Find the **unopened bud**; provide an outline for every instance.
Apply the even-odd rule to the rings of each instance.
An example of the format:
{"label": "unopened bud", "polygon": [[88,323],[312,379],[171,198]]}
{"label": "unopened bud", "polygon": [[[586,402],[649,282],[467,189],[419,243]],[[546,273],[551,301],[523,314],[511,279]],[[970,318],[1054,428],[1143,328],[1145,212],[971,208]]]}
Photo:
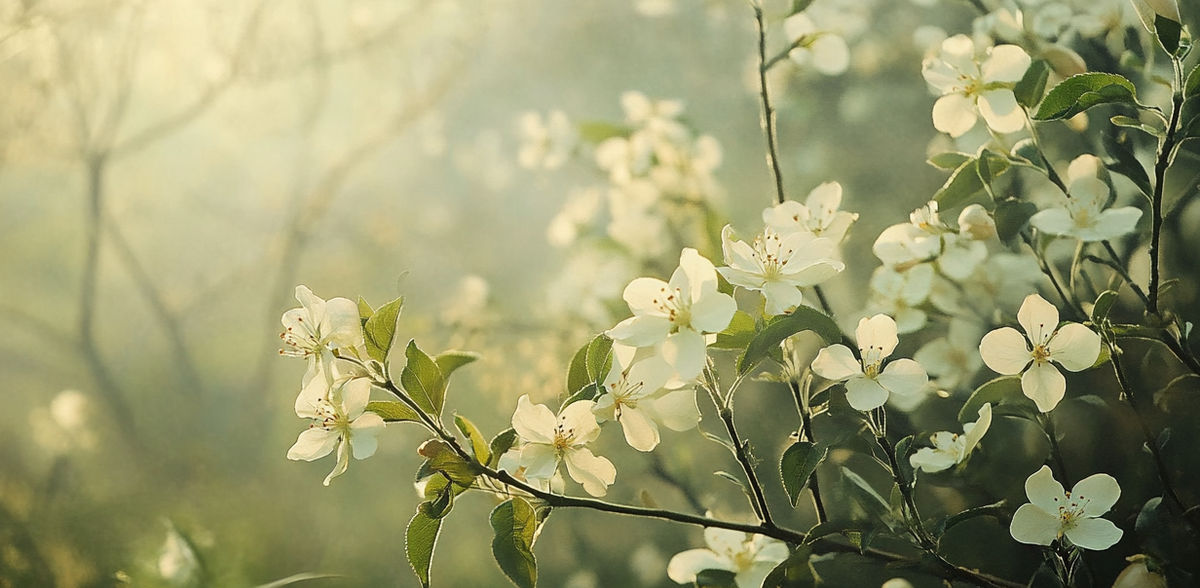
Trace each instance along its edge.
{"label": "unopened bud", "polygon": [[987,240],[997,236],[997,232],[994,220],[984,207],[978,204],[972,204],[963,209],[959,216],[958,221],[960,232],[976,240]]}

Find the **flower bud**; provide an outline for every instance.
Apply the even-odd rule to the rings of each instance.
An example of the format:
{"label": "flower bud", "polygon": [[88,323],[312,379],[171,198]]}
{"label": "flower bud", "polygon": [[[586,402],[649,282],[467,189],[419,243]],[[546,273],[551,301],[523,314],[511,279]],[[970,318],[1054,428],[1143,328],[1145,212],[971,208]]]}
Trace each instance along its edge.
{"label": "flower bud", "polygon": [[1131,562],[1119,575],[1113,584],[1113,588],[1166,588],[1167,582],[1163,576],[1150,568],[1146,557],[1142,555],[1136,555],[1126,558]]}
{"label": "flower bud", "polygon": [[960,232],[976,240],[987,240],[997,236],[997,232],[994,220],[984,207],[978,204],[972,204],[963,209],[959,216],[958,221]]}

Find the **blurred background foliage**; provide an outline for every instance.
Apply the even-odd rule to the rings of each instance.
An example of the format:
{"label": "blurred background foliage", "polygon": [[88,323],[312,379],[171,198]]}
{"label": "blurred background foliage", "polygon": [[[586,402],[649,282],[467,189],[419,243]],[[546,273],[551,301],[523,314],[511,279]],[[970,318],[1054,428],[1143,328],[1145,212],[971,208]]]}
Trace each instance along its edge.
{"label": "blurred background foliage", "polygon": [[[419,499],[413,485],[419,431],[395,424],[382,436],[380,452],[326,488],[319,483],[329,464],[288,462],[283,456],[300,428],[291,410],[303,368],[277,357],[279,320],[299,282],[324,297],[361,295],[375,305],[405,295],[398,337],[416,337],[428,351],[462,347],[485,357],[456,376],[450,405],[492,434],[506,427],[519,394],[544,402],[562,394],[566,362],[574,350],[625,312],[574,314],[571,290],[556,287],[571,252],[548,245],[546,229],[574,189],[605,184],[586,152],[549,174],[519,167],[519,115],[561,109],[574,121],[621,122],[620,95],[627,90],[684,101],[686,124],[720,143],[719,188],[703,195],[707,226],[729,219],[749,233],[772,196],[759,126],[752,13],[741,0],[644,0],[570,5],[542,0],[486,2],[123,0],[0,0],[0,342],[0,586],[249,586],[312,573],[334,586],[416,585],[402,552],[403,528]],[[969,32],[974,9],[964,1],[928,8],[905,2],[838,0],[863,21],[846,75],[831,78],[784,63],[770,72],[779,112],[782,164],[792,199],[828,179],[845,185],[844,209],[863,213],[846,247],[849,270],[827,288],[841,313],[861,308],[874,261],[865,255],[876,234],[927,200],[946,174],[923,163],[929,153],[949,149],[929,123],[930,96],[920,75],[923,24]],[[545,586],[671,585],[663,570],[670,555],[700,543],[699,531],[584,512],[555,513],[536,549]],[[739,490],[710,474],[736,465],[695,431],[668,436],[655,455],[639,455],[607,433],[599,448],[619,465],[612,500],[747,516]],[[1108,471],[1121,480],[1127,497],[1112,517],[1125,529],[1156,488],[1128,414],[1083,400],[1063,404],[1067,450],[1081,471]],[[1018,420],[1000,420],[965,476],[932,477],[920,499],[946,512],[1003,498],[1024,501],[1016,470],[1036,470],[1041,435]],[[488,553],[487,497],[464,498],[444,529],[432,574],[444,585],[498,585],[504,582]],[[763,382],[739,396],[739,416],[769,474],[795,425],[786,388]],[[1037,550],[1011,542],[1005,523],[978,518],[960,527],[963,562],[1016,578],[1038,564]],[[610,298],[635,274],[674,267],[679,245],[696,245],[715,259],[713,244],[689,237],[614,273]],[[829,566],[865,585],[905,573],[850,557]],[[958,405],[925,406],[901,429],[945,429]],[[886,479],[865,458],[843,451],[833,457],[876,482]],[[1147,347],[1139,375],[1162,380],[1167,357]],[[772,48],[782,50],[783,1],[768,4]],[[772,498],[787,525],[805,529],[812,514]],[[1125,562],[1093,555],[1096,575],[1111,579]],[[1196,438],[1185,428],[1171,456],[1182,462]],[[1194,504],[1197,469],[1178,468]],[[835,490],[831,509],[856,508]],[[832,417],[820,425],[831,434],[845,427]],[[1184,405],[1172,419],[1196,421]],[[1194,301],[1194,280],[1179,289]],[[599,271],[586,261],[575,273]],[[1169,242],[1179,252],[1195,242]]]}

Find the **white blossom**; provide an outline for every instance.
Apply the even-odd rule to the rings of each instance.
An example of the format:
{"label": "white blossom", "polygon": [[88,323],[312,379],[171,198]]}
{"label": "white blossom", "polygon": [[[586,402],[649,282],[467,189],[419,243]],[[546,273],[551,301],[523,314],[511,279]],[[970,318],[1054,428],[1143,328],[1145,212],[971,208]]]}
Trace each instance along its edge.
{"label": "white blossom", "polygon": [[977,55],[977,48],[969,36],[959,34],[944,40],[938,55],[926,58],[921,66],[924,79],[941,95],[933,107],[933,121],[936,129],[959,138],[973,127],[980,115],[992,130],[1002,133],[1011,133],[1021,130],[1025,123],[1025,116],[1012,91],[1013,85],[1023,77],[1031,62],[1029,55],[1017,45],[999,45],[988,48],[982,60]]}
{"label": "white blossom", "polygon": [[564,408],[557,416],[544,405],[531,403],[527,395],[522,395],[512,418],[512,426],[524,443],[520,450],[519,466],[523,468],[526,479],[550,480],[557,471],[559,463],[565,461],[569,475],[593,496],[605,496],[608,487],[615,481],[616,469],[607,458],[594,455],[586,446],[598,437],[600,429],[592,411],[594,403],[588,400],[576,401]]}
{"label": "white blossom", "polygon": [[935,384],[943,390],[952,391],[961,384],[969,381],[971,377],[983,364],[978,350],[983,331],[979,324],[971,320],[956,317],[951,320],[946,336],[935,339],[922,346],[914,355],[914,359],[927,369],[930,374],[936,376]]}
{"label": "white blossom", "polygon": [[830,76],[840,75],[846,71],[850,62],[850,51],[845,39],[833,30],[822,30],[804,11],[790,16],[784,22],[784,31],[791,47],[788,56],[795,63],[802,66],[812,65],[820,73]]}
{"label": "white blossom", "polygon": [[975,240],[986,241],[996,237],[997,233],[995,222],[991,215],[981,204],[970,204],[962,210],[958,218],[958,222],[960,234]]}
{"label": "white blossom", "polygon": [[975,448],[990,427],[992,416],[991,403],[986,403],[979,409],[977,421],[963,424],[963,434],[957,434],[945,431],[936,432],[931,438],[934,447],[919,448],[909,459],[912,467],[931,473],[942,471],[963,462]]}
{"label": "white blossom", "polygon": [[612,350],[613,365],[602,385],[602,394],[595,403],[593,411],[600,421],[615,420],[621,425],[626,440],[632,448],[645,452],[652,451],[660,442],[659,422],[672,430],[682,431],[694,428],[701,419],[693,388],[687,387],[671,390],[665,388],[674,375],[674,369],[661,358],[655,355],[637,354],[636,348],[614,343]]}
{"label": "white blossom", "polygon": [[852,223],[858,219],[858,214],[839,210],[843,193],[842,186],[837,182],[826,182],[819,185],[808,194],[804,204],[789,200],[764,210],[762,216],[764,223],[774,231],[783,234],[799,231],[809,232],[815,236],[827,238],[836,245],[841,243]]}
{"label": "white blossom", "polygon": [[722,232],[722,246],[727,267],[717,269],[732,285],[763,292],[766,300],[765,312],[769,315],[777,315],[802,303],[801,287],[815,286],[844,270],[844,264],[834,258],[836,246],[833,241],[803,232],[796,232],[783,236],[767,227],[751,243],[735,240],[731,226],[726,225]]}
{"label": "white blossom", "polygon": [[345,298],[339,297],[327,301],[315,296],[308,287],[301,285],[295,288],[295,296],[302,306],[285,312],[281,320],[284,330],[280,335],[284,345],[280,351],[281,355],[308,359],[308,368],[304,377],[305,384],[332,360],[331,349],[352,349],[364,345],[364,341],[357,304]]}
{"label": "white blossom", "polygon": [[785,543],[764,536],[723,529],[705,528],[704,535],[707,548],[693,549],[676,554],[668,563],[667,572],[671,580],[681,584],[689,584],[695,581],[698,574],[705,570],[727,570],[735,573],[735,580],[738,588],[760,588],[767,575],[781,562],[788,558],[789,551]]}
{"label": "white blossom", "polygon": [[1015,512],[1010,525],[1010,535],[1020,543],[1048,546],[1065,538],[1073,545],[1090,550],[1106,550],[1118,542],[1123,535],[1123,531],[1110,521],[1099,517],[1111,509],[1120,496],[1120,487],[1116,480],[1108,474],[1098,473],[1081,480],[1068,492],[1055,480],[1050,468],[1044,465],[1026,480],[1025,488],[1029,503],[1023,505]]}
{"label": "white blossom", "polygon": [[322,458],[337,449],[337,460],[334,468],[323,482],[327,487],[332,479],[342,474],[347,470],[351,453],[357,459],[366,459],[374,454],[378,444],[376,435],[384,429],[386,423],[378,414],[365,411],[370,396],[371,382],[365,378],[353,378],[340,380],[330,387],[326,378],[316,377],[310,380],[296,400],[295,410],[298,417],[312,419],[309,428],[302,432],[287,454],[288,459],[310,461]]}
{"label": "white blossom", "polygon": [[1026,335],[1008,326],[994,330],[983,337],[979,349],[982,359],[990,369],[1004,375],[1022,374],[1022,392],[1035,402],[1041,412],[1050,412],[1065,395],[1066,382],[1055,363],[1072,372],[1080,371],[1091,367],[1099,357],[1101,341],[1099,336],[1083,324],[1068,322],[1059,327],[1059,313],[1057,308],[1037,294],[1030,294],[1025,299],[1016,316]]}
{"label": "white blossom", "polygon": [[1040,211],[1030,218],[1030,224],[1039,230],[1054,235],[1073,237],[1085,242],[1108,240],[1133,232],[1142,214],[1141,210],[1132,206],[1105,209],[1110,193],[1109,185],[1092,173],[1079,173],[1079,169],[1093,169],[1095,165],[1091,160],[1099,161],[1093,156],[1081,156],[1072,163],[1069,174],[1071,180],[1068,186],[1069,197],[1065,198],[1061,206]]}
{"label": "white blossom", "polygon": [[890,317],[881,314],[861,319],[855,332],[859,355],[858,359],[845,345],[837,344],[820,349],[811,366],[815,373],[826,379],[845,382],[847,402],[856,410],[867,411],[880,407],[887,402],[890,394],[911,395],[919,393],[928,382],[927,374],[919,363],[911,359],[897,359],[889,362],[883,368],[883,360],[890,356],[898,343],[896,322]]}
{"label": "white blossom", "polygon": [[559,110],[553,110],[543,119],[542,115],[536,112],[523,113],[519,121],[519,129],[521,137],[521,144],[518,154],[518,160],[521,166],[528,169],[555,169],[562,166],[568,160],[578,141],[578,133],[565,114]]}

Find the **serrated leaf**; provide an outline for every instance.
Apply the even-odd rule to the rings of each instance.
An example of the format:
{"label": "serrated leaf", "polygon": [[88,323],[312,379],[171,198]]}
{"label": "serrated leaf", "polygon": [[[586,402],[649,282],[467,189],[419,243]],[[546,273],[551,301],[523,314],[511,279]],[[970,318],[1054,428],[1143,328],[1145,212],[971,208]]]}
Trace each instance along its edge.
{"label": "serrated leaf", "polygon": [[470,486],[479,470],[477,465],[467,462],[450,447],[448,443],[439,439],[432,439],[423,443],[418,449],[418,454],[427,459],[427,466],[428,470],[441,473],[452,481],[464,486]]}
{"label": "serrated leaf", "polygon": [[612,340],[603,334],[599,334],[576,352],[568,368],[567,381],[567,395],[573,395],[589,384],[598,384],[611,367],[612,360],[611,355]]}
{"label": "serrated leaf", "polygon": [[1045,60],[1039,59],[1033,61],[1020,81],[1014,86],[1013,93],[1018,103],[1027,108],[1032,108],[1040,102],[1043,96],[1051,68]]}
{"label": "serrated leaf", "polygon": [[994,212],[994,216],[998,238],[1002,241],[1007,242],[1015,238],[1026,225],[1031,217],[1037,212],[1037,207],[1032,203],[1009,199],[998,203]]}
{"label": "serrated leaf", "polygon": [[401,373],[401,383],[404,389],[417,405],[431,415],[437,416],[441,413],[445,399],[445,380],[436,362],[424,352],[418,348],[414,340],[410,340],[405,351],[407,362]]}
{"label": "serrated leaf", "polygon": [[800,306],[790,313],[776,318],[766,325],[751,341],[738,361],[738,374],[745,374],[754,368],[787,338],[797,333],[805,330],[814,332],[828,344],[841,342],[841,331],[832,318],[810,307]]}
{"label": "serrated leaf", "polygon": [[369,401],[366,410],[374,413],[383,418],[385,422],[420,422],[420,416],[412,409],[407,405],[398,401]]}
{"label": "serrated leaf", "polygon": [[448,380],[453,372],[462,367],[480,359],[480,355],[473,352],[454,350],[446,350],[433,358],[438,367],[444,379]]}
{"label": "serrated leaf", "polygon": [[472,453],[478,463],[484,465],[489,463],[491,455],[489,445],[477,427],[467,418],[455,413],[454,420],[456,426],[469,440]]}
{"label": "serrated leaf", "polygon": [[407,525],[405,536],[405,550],[410,565],[416,574],[423,587],[428,588],[430,584],[430,568],[437,540],[440,530],[442,519],[429,517],[418,510]]}
{"label": "serrated leaf", "polygon": [[933,199],[939,203],[939,208],[944,210],[954,208],[962,204],[984,188],[978,172],[977,160],[973,158],[964,162],[956,169],[939,190],[935,194]]}
{"label": "serrated leaf", "polygon": [[806,487],[809,479],[818,465],[827,456],[828,448],[806,441],[798,441],[787,448],[781,457],[780,466],[780,472],[783,485],[790,499],[792,506],[796,507],[802,490]]}
{"label": "serrated leaf", "polygon": [[1155,34],[1160,44],[1169,55],[1175,55],[1179,49],[1182,31],[1182,27],[1181,23],[1165,17],[1160,14],[1156,14],[1155,19]]}
{"label": "serrated leaf", "polygon": [[994,408],[1003,405],[1029,411],[1033,414],[1037,414],[1037,409],[1033,402],[1023,394],[1021,386],[1021,378],[1017,376],[1004,376],[989,381],[978,387],[970,396],[958,413],[958,420],[962,423],[971,422],[978,419],[978,410],[986,403],[992,404]]}
{"label": "serrated leaf", "polygon": [[927,161],[928,164],[934,167],[945,170],[954,170],[973,157],[969,154],[960,152],[943,152],[930,157]]}
{"label": "serrated leaf", "polygon": [[1044,98],[1037,112],[1034,116],[1034,120],[1045,121],[1069,118],[1092,107],[1103,104],[1125,103],[1136,105],[1136,88],[1128,79],[1116,74],[1096,72],[1090,72],[1073,76],[1056,85]]}
{"label": "serrated leaf", "polygon": [[534,588],[537,580],[537,566],[532,547],[537,525],[534,509],[524,499],[517,497],[506,501],[495,508],[490,515],[490,521],[494,534],[492,549],[494,557],[504,574],[519,588]]}
{"label": "serrated leaf", "polygon": [[1011,153],[1014,158],[1018,158],[1027,162],[1034,167],[1043,171],[1047,169],[1046,163],[1039,150],[1036,143],[1030,138],[1019,140],[1013,147]]}
{"label": "serrated leaf", "polygon": [[750,342],[756,333],[756,326],[754,318],[744,311],[737,310],[734,315],[728,327],[717,335],[716,341],[708,347],[720,349],[744,349]]}
{"label": "serrated leaf", "polygon": [[800,545],[793,550],[786,559],[775,567],[767,576],[763,583],[763,587],[776,588],[810,588],[817,585],[817,576],[811,565],[812,548],[808,545]]}
{"label": "serrated leaf", "polygon": [[[365,346],[370,357],[385,364],[393,342],[399,316],[403,306],[404,298],[400,297],[378,308],[368,317],[363,325]],[[360,298],[359,305],[360,318],[366,303]]]}
{"label": "serrated leaf", "polygon": [[584,400],[594,400],[600,392],[599,388],[596,383],[591,383],[566,398],[559,407],[559,411],[576,402]]}
{"label": "serrated leaf", "polygon": [[493,437],[489,445],[489,449],[490,457],[488,467],[496,467],[501,456],[512,448],[512,446],[516,443],[518,436],[514,429],[510,428],[501,432]]}

